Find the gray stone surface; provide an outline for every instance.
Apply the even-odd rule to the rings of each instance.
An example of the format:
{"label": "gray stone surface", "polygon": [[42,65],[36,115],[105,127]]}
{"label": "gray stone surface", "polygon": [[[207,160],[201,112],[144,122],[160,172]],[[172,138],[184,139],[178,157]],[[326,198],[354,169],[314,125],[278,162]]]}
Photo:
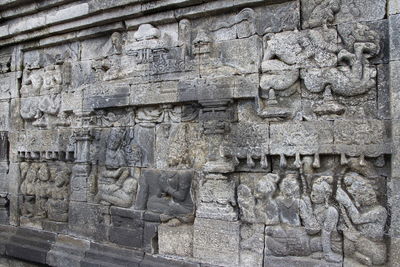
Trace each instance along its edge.
{"label": "gray stone surface", "polygon": [[239,244],[240,226],[238,222],[233,222],[210,219],[196,218],[194,225],[194,242],[193,253],[194,257],[203,260],[208,263],[235,266],[239,265]]}
{"label": "gray stone surface", "polygon": [[9,257],[0,263],[11,264],[10,257],[53,266],[388,266],[399,266],[398,246],[400,157],[400,69],[399,0],[173,0],[157,1],[135,0],[111,1],[87,0],[5,0],[0,3],[0,254]]}
{"label": "gray stone surface", "polygon": [[398,34],[398,30],[400,23],[400,15],[396,14],[389,17],[389,23],[390,43],[390,59],[393,60],[399,60],[400,58],[400,54],[399,50],[400,44],[400,39]]}
{"label": "gray stone surface", "polygon": [[397,0],[389,0],[388,3],[388,12],[391,16],[392,15],[400,13],[400,2]]}

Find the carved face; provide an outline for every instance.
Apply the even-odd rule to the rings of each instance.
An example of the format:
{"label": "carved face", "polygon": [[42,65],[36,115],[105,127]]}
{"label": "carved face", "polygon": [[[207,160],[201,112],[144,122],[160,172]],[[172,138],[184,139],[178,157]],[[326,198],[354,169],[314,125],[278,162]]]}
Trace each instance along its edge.
{"label": "carved face", "polygon": [[356,202],[357,206],[367,206],[375,204],[377,202],[375,190],[373,189],[372,185],[368,183],[364,177],[358,174],[348,174],[344,179],[344,181],[347,186],[347,190],[352,196]]}
{"label": "carved face", "polygon": [[167,178],[167,182],[169,186],[175,189],[179,188],[178,187],[179,181],[178,175],[174,175],[172,176]]}
{"label": "carved face", "polygon": [[280,185],[281,194],[285,197],[290,198],[296,197],[299,196],[300,190],[299,185],[297,179],[297,174],[288,174],[282,181]]}
{"label": "carved face", "polygon": [[275,183],[271,180],[267,178],[263,178],[257,183],[255,188],[254,193],[255,198],[260,199],[267,198],[272,196],[276,189],[276,187]]}
{"label": "carved face", "polygon": [[122,145],[122,141],[124,136],[124,132],[118,129],[112,129],[109,138],[108,136],[107,148],[111,150],[116,150]]}
{"label": "carved face", "polygon": [[37,175],[39,179],[39,180],[44,181],[44,182],[49,180],[50,177],[49,172],[49,171],[46,164],[42,164],[40,168]]}
{"label": "carved face", "polygon": [[311,198],[312,202],[317,204],[321,204],[325,202],[325,199],[330,197],[332,195],[332,191],[329,184],[327,182],[323,181],[321,182],[315,182],[312,187]]}

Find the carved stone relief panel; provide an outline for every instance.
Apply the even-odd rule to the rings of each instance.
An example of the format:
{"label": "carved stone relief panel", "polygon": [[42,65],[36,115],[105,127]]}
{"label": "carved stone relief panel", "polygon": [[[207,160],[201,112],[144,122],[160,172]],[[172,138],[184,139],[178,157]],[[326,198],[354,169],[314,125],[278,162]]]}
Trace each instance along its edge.
{"label": "carved stone relief panel", "polygon": [[42,228],[42,221],[46,220],[58,222],[68,222],[69,192],[69,186],[71,171],[70,166],[64,163],[51,163],[32,161],[34,162],[21,162],[19,166],[20,170],[21,180],[20,193],[21,191],[21,224]]}
{"label": "carved stone relief panel", "polygon": [[[397,99],[395,54],[397,39],[393,37],[398,14],[386,13],[387,0],[207,1],[79,1],[79,12],[68,12],[77,4],[71,0],[65,7],[46,1],[36,1],[37,13],[26,1],[17,7],[12,3],[0,5],[0,256],[17,257],[40,264],[78,266],[89,265],[142,266],[377,266],[396,265],[398,241],[397,196],[397,158],[396,103]],[[53,23],[47,23],[56,17],[61,19]]]}

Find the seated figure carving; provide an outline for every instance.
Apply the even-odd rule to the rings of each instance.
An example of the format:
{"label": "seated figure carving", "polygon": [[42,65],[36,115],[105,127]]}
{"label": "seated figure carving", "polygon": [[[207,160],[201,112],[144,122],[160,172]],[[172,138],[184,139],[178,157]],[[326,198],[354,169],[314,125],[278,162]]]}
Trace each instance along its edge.
{"label": "seated figure carving", "polygon": [[328,262],[341,262],[342,258],[339,253],[341,252],[341,240],[337,232],[338,212],[336,208],[331,204],[330,199],[332,195],[332,188],[333,176],[321,176],[316,179],[312,185],[311,198],[304,192],[300,197],[300,187],[297,173],[287,173],[280,184],[280,195],[275,199],[279,210],[279,225],[266,227],[266,242],[269,253],[275,256],[309,256],[316,253],[322,252],[324,259]]}
{"label": "seated figure carving", "polygon": [[125,135],[126,133],[124,129],[113,128],[110,133],[107,142],[107,146],[105,163],[105,167],[100,168],[100,174],[98,180],[98,191],[95,197],[96,201],[121,207],[128,208],[132,206],[137,188],[137,181],[133,176],[129,167],[127,167],[126,156],[123,147]]}
{"label": "seated figure carving", "polygon": [[136,203],[136,209],[141,210],[146,210],[160,214],[175,216],[181,216],[191,214],[193,211],[193,204],[190,191],[193,175],[193,171],[188,170],[176,171],[144,170],[139,183],[139,190]]}

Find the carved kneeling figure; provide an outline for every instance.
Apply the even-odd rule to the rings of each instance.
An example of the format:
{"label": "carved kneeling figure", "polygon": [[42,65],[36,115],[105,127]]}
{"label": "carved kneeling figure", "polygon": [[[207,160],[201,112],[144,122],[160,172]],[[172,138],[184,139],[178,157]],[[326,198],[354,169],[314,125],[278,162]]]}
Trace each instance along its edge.
{"label": "carved kneeling figure", "polygon": [[[346,257],[352,258],[361,263],[368,266],[375,265],[383,265],[386,261],[387,253],[387,249],[383,239],[387,217],[387,212],[385,208],[378,203],[376,193],[371,184],[362,176],[357,173],[347,173],[344,178],[344,183],[348,192],[352,198],[340,187],[337,188],[336,200],[340,203],[342,215],[345,220],[346,227],[343,231],[344,237],[344,251]],[[351,200],[354,199],[355,203]]]}

